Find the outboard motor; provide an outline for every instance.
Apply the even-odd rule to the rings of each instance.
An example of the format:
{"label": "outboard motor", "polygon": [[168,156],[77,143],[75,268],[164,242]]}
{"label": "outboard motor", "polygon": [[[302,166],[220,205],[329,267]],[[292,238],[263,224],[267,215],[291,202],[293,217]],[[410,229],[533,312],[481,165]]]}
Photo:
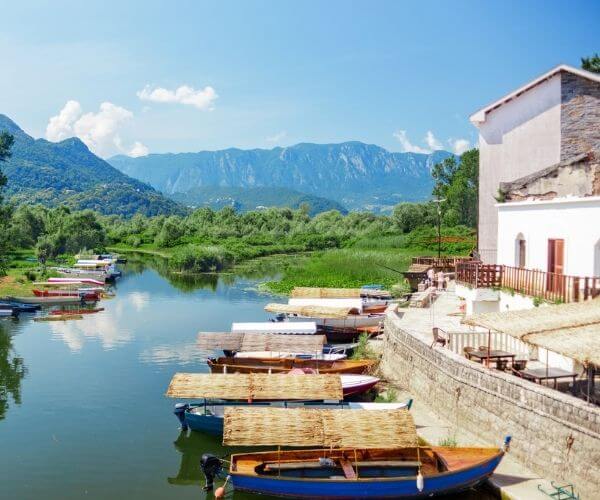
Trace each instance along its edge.
{"label": "outboard motor", "polygon": [[216,456],[211,454],[206,453],[201,456],[200,464],[203,474],[205,475],[206,483],[204,487],[204,491],[212,491],[214,487],[214,481],[215,477],[219,477],[223,475],[223,463],[221,459]]}
{"label": "outboard motor", "polygon": [[282,313],[278,313],[275,317],[275,321],[277,322],[281,322],[285,321],[286,317],[286,315]]}
{"label": "outboard motor", "polygon": [[176,403],[173,412],[180,422],[182,431],[188,431],[188,426],[185,419],[185,413],[190,407],[190,405],[186,403]]}

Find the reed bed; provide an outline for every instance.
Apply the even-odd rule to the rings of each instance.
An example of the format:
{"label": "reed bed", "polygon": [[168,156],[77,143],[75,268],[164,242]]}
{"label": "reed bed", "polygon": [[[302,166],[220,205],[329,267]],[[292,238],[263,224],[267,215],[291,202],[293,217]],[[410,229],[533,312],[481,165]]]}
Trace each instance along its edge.
{"label": "reed bed", "polygon": [[305,446],[347,448],[411,448],[417,446],[417,436],[414,421],[409,411],[405,409],[368,411],[364,410],[344,410],[334,409],[330,410],[297,408],[267,408],[231,407],[225,409],[223,444],[245,446]]}

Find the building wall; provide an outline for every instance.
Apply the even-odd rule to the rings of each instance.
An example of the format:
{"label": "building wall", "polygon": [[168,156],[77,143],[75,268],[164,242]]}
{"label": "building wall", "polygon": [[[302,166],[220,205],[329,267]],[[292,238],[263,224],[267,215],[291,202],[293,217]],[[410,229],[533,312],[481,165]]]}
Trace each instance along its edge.
{"label": "building wall", "polygon": [[385,334],[381,367],[384,376],[391,382],[409,391],[439,415],[472,432],[490,445],[499,445],[504,435],[512,435],[513,439],[510,453],[543,477],[548,477],[560,482],[573,483],[583,499],[597,498],[600,485],[600,408],[566,394],[524,380],[506,373],[488,369],[444,348],[433,348],[401,328],[397,314],[388,314],[385,323]]}
{"label": "building wall", "polygon": [[565,265],[564,274],[578,276],[593,276],[600,275],[600,215],[600,196],[582,198],[566,198],[543,201],[529,201],[498,204],[498,263],[510,266],[516,266],[516,237],[521,233],[526,242],[526,268],[547,271],[547,242],[549,238],[565,239]]}
{"label": "building wall", "polygon": [[511,181],[560,162],[561,124],[561,76],[556,76],[494,110],[487,115],[485,122],[479,125],[480,170],[479,183],[479,248],[483,259],[488,263],[494,263],[497,238],[497,216],[495,197],[498,191],[499,183]]}
{"label": "building wall", "polygon": [[561,159],[567,159],[590,150],[600,148],[600,83],[566,72],[562,72],[561,77],[562,84],[561,89]]}

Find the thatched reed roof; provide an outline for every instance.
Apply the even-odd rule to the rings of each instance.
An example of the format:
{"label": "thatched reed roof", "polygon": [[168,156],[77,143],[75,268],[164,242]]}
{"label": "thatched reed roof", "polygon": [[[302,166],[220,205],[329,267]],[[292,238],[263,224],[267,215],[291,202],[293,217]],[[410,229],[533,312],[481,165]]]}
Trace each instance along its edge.
{"label": "thatched reed roof", "polygon": [[265,311],[273,313],[293,314],[304,317],[314,318],[343,319],[352,314],[359,314],[360,311],[352,307],[339,307],[323,306],[305,305],[303,306],[297,305],[271,303],[265,306]]}
{"label": "thatched reed roof", "polygon": [[224,333],[200,332],[197,337],[198,341],[198,347],[203,350],[220,349],[244,352],[251,351],[265,351],[310,353],[321,352],[326,341],[325,335],[293,335],[273,334],[251,333]]}
{"label": "thatched reed roof", "polygon": [[584,302],[533,308],[533,309],[492,313],[485,313],[468,317],[463,320],[464,324],[481,327],[505,333],[527,343],[553,351],[576,360],[584,365],[593,364],[600,367],[600,342],[597,337],[600,330],[600,298]]}
{"label": "thatched reed roof", "polygon": [[173,376],[166,395],[175,398],[202,398],[232,400],[343,400],[341,379],[339,375],[248,374],[214,374],[178,373]]}
{"label": "thatched reed roof", "polygon": [[416,428],[411,413],[405,409],[368,411],[360,410],[334,409],[330,410],[298,408],[289,409],[265,407],[260,408],[238,407],[227,407],[225,411],[223,445],[258,446],[303,446],[350,448],[408,448],[417,446]]}
{"label": "thatched reed roof", "polygon": [[291,298],[361,298],[361,289],[357,288],[323,288],[301,287],[295,287],[291,293]]}

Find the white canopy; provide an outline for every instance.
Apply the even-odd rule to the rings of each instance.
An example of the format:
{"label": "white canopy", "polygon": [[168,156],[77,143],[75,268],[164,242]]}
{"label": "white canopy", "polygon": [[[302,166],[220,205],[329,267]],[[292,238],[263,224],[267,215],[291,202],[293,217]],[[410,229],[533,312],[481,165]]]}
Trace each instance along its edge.
{"label": "white canopy", "polygon": [[256,322],[234,323],[232,324],[231,333],[263,333],[286,334],[296,334],[311,335],[316,334],[317,330],[316,322],[297,322],[286,321],[282,322]]}
{"label": "white canopy", "polygon": [[355,309],[362,313],[363,301],[361,298],[289,298],[288,304],[296,306],[308,306],[331,307],[350,308]]}

